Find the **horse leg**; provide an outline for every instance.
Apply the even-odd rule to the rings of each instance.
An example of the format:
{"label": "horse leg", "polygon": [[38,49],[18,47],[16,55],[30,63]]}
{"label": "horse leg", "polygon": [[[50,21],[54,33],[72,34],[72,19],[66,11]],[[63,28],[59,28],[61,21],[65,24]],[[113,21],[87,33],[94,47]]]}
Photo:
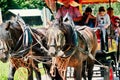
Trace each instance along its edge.
{"label": "horse leg", "polygon": [[28,70],[28,80],[33,80],[33,69],[31,65]]}
{"label": "horse leg", "polygon": [[79,65],[75,67],[75,80],[82,80],[82,61],[80,65],[79,63]]}
{"label": "horse leg", "polygon": [[84,79],[85,80],[86,80],[86,61],[83,62],[82,72],[82,76]]}
{"label": "horse leg", "polygon": [[41,75],[40,71],[36,70],[38,69],[38,64],[35,66],[37,69],[33,68],[34,71],[36,76],[36,80],[41,80]]}
{"label": "horse leg", "polygon": [[88,74],[88,80],[92,80],[93,73],[94,61],[89,58],[88,58],[87,62]]}
{"label": "horse leg", "polygon": [[56,68],[56,73],[55,77],[52,77],[50,73],[50,71],[51,65],[47,64],[43,64],[43,66],[49,76],[50,76],[51,80],[62,80],[62,78],[59,74],[58,70]]}
{"label": "horse leg", "polygon": [[14,76],[16,69],[11,63],[10,66],[10,70],[8,80],[14,80]]}

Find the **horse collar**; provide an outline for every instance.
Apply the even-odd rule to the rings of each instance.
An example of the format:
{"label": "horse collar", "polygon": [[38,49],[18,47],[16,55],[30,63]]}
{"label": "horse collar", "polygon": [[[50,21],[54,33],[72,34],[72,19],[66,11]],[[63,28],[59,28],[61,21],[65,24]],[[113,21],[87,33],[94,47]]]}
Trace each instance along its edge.
{"label": "horse collar", "polygon": [[69,48],[68,46],[68,50],[64,51],[64,55],[61,57],[69,57],[73,55],[76,51],[76,50],[75,46],[74,49],[71,45]]}

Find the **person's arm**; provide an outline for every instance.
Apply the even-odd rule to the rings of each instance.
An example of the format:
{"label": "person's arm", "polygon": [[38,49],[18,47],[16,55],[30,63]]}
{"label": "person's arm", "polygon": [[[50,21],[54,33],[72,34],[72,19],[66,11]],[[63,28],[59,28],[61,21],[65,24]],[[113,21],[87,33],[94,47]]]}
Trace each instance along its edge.
{"label": "person's arm", "polygon": [[74,18],[73,17],[73,21],[77,22],[81,20],[82,20],[82,16]]}
{"label": "person's arm", "polygon": [[73,15],[77,16],[73,18],[73,21],[77,22],[81,20],[82,19],[82,15],[80,13],[79,9],[75,7],[73,7],[74,13],[73,11],[74,14]]}
{"label": "person's arm", "polygon": [[95,27],[99,26],[98,25],[98,14],[95,20]]}
{"label": "person's arm", "polygon": [[89,21],[89,19],[97,19],[92,15],[88,15],[88,16],[85,22],[87,24]]}

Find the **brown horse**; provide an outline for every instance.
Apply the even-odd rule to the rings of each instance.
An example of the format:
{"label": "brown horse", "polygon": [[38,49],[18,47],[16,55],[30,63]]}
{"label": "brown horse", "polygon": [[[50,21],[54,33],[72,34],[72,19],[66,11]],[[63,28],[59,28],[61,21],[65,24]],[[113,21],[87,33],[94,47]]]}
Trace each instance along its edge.
{"label": "brown horse", "polygon": [[[1,43],[0,48],[0,60],[4,62],[5,62],[10,58],[11,61],[10,66],[10,71],[8,80],[14,80],[14,75],[17,68],[22,67],[26,67],[28,68],[28,72],[29,76],[28,75],[28,80],[33,80],[33,75],[32,71],[34,70],[36,74],[36,78],[37,80],[41,80],[41,75],[38,69],[38,65],[41,61],[45,61],[50,60],[49,56],[47,57],[47,53],[45,49],[46,45],[45,33],[46,29],[42,28],[38,29],[30,29],[25,27],[27,27],[24,21],[19,16],[14,20],[10,20],[6,22],[1,25],[0,26],[0,45]],[[27,35],[25,34],[25,30],[27,30],[31,31],[32,42],[29,41],[30,38],[25,39]],[[50,65],[52,64],[44,64],[45,69],[49,71]],[[56,79],[60,77],[59,76],[56,78],[54,77],[53,79],[59,80],[60,79]],[[40,59],[39,59],[34,56],[41,57]],[[36,59],[32,58],[35,57]],[[44,58],[45,56],[46,58]],[[10,55],[12,56],[9,56]],[[31,56],[33,57],[30,57]],[[20,64],[21,63],[23,64]]]}
{"label": "brown horse", "polygon": [[[73,30],[71,25],[67,24],[57,20],[55,20],[48,30],[47,32],[48,46],[49,53],[52,57],[53,55],[53,61],[52,74],[54,73],[54,69],[56,66],[58,70],[63,79],[64,80],[66,79],[65,74],[66,74],[66,70],[67,66],[74,67],[75,71],[74,73],[75,79],[76,80],[81,80],[82,76],[86,80],[85,71],[83,64],[83,63],[86,59],[88,75],[88,80],[92,80],[93,69],[94,65],[94,60],[91,59],[89,55],[92,55],[94,58],[96,54],[97,44],[97,38],[93,30],[88,27],[83,27],[79,26],[78,28],[76,25],[75,31]],[[83,70],[83,74],[82,72]]]}

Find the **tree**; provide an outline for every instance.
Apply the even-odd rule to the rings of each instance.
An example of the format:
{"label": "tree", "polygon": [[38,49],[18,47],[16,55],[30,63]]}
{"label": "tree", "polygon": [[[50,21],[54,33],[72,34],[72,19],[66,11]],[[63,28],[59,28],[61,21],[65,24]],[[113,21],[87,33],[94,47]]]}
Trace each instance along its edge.
{"label": "tree", "polygon": [[0,7],[2,11],[3,17],[3,19],[9,19],[8,15],[10,15],[8,12],[9,9],[36,9],[34,8],[42,9],[45,4],[44,0],[0,0]]}

